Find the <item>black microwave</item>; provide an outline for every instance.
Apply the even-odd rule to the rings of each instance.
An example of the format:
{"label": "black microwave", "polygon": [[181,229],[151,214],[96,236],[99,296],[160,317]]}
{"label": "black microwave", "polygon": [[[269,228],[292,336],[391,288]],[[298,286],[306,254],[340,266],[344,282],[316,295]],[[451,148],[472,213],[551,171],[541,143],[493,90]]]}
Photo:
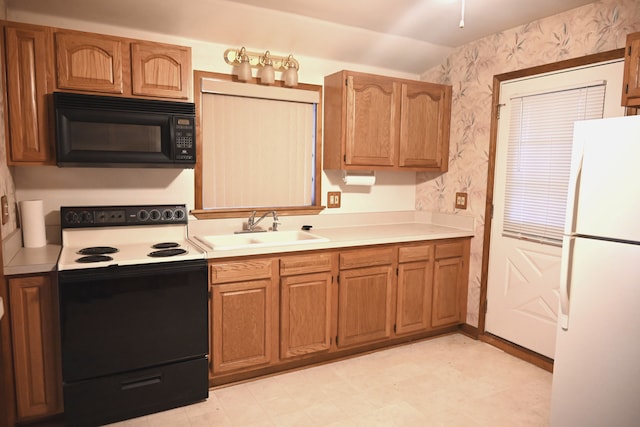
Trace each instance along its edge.
{"label": "black microwave", "polygon": [[95,167],[142,167],[193,168],[196,161],[195,126],[195,105],[191,103],[79,94],[62,92],[55,92],[53,96],[56,132],[56,153],[58,166]]}

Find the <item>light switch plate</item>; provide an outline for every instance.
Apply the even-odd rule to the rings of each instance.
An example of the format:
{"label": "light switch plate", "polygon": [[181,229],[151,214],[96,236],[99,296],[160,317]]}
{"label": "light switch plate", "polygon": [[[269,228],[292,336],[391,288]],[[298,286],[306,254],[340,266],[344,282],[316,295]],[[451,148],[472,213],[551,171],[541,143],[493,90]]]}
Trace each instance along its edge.
{"label": "light switch plate", "polygon": [[327,207],[330,208],[340,208],[341,204],[341,192],[328,192],[327,197]]}
{"label": "light switch plate", "polygon": [[456,195],[455,204],[455,208],[458,209],[466,209],[467,207],[467,193],[465,192],[457,192]]}
{"label": "light switch plate", "polygon": [[1,221],[2,225],[6,224],[9,220],[9,211],[8,200],[6,195],[3,195],[0,199],[2,217]]}

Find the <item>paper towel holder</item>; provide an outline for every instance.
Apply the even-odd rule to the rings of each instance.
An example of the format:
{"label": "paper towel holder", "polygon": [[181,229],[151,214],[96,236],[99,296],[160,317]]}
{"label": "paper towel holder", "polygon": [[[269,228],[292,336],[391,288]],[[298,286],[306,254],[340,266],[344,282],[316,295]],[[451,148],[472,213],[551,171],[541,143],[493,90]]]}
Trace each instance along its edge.
{"label": "paper towel holder", "polygon": [[374,186],[376,178],[375,175],[375,171],[349,171],[343,170],[342,175],[343,182],[347,185]]}

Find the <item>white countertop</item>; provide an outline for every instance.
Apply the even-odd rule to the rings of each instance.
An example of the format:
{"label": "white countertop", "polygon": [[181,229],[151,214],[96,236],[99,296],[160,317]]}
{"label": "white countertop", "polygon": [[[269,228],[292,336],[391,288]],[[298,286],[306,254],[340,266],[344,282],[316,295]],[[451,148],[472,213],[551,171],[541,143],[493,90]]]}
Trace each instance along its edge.
{"label": "white countertop", "polygon": [[55,271],[61,247],[60,245],[48,245],[37,248],[20,248],[4,267],[4,272],[5,276],[35,273],[41,273]]}
{"label": "white countertop", "polygon": [[472,230],[433,224],[417,223],[403,223],[399,224],[389,224],[354,226],[314,229],[308,231],[329,241],[314,242],[299,244],[225,250],[214,250],[202,245],[207,252],[207,257],[211,259],[218,258],[290,252],[340,248],[384,244],[442,239],[470,237],[474,235]]}
{"label": "white countertop", "polygon": [[[216,251],[199,244],[207,253],[208,258],[219,258],[339,248],[441,239],[470,237],[474,235],[474,217],[450,214],[418,212],[402,212],[400,213],[381,213],[334,216],[325,215],[324,218],[298,218],[299,223],[317,223],[309,232],[329,240],[320,242],[232,250]],[[3,242],[5,259],[4,272],[5,276],[55,271],[61,247],[60,245],[50,244],[40,248],[22,248],[19,234]],[[213,234],[225,234],[234,232],[220,226],[221,220],[209,220],[214,222],[196,221],[193,227],[190,222],[190,237]],[[291,229],[299,229],[300,224],[292,217],[285,217],[286,224]],[[234,222],[233,227],[238,227]]]}

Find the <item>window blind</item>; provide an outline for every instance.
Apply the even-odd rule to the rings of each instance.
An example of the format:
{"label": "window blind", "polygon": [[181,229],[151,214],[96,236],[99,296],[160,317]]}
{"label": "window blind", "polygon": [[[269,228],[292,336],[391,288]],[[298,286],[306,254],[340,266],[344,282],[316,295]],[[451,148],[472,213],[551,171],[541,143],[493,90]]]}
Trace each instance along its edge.
{"label": "window blind", "polygon": [[314,201],[315,145],[317,104],[313,103],[212,93],[203,93],[202,100],[203,122],[202,129],[203,150],[202,174],[203,208],[217,208],[293,206],[311,205]]}
{"label": "window blind", "polygon": [[580,120],[602,118],[603,114],[606,82],[596,82],[582,87],[558,90],[550,92],[518,96],[511,99],[512,104],[509,130],[507,157],[507,167],[503,232],[505,236],[534,239],[547,244],[560,245],[562,241],[570,167],[574,122]]}

